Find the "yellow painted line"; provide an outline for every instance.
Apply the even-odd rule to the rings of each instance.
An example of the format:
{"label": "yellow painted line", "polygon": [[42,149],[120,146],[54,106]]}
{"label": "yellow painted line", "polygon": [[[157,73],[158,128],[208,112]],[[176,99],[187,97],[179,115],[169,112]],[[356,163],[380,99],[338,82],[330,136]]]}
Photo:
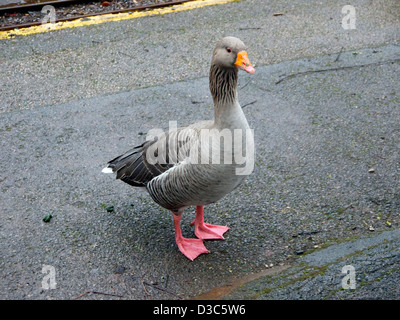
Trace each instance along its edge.
{"label": "yellow painted line", "polygon": [[16,36],[24,36],[52,31],[78,27],[98,24],[106,22],[119,21],[155,15],[161,15],[204,7],[214,5],[223,4],[239,0],[196,0],[172,6],[144,11],[127,12],[115,14],[107,14],[90,17],[82,18],[70,21],[62,22],[58,22],[53,24],[49,23],[25,28],[4,31],[0,31],[0,40],[12,38]]}

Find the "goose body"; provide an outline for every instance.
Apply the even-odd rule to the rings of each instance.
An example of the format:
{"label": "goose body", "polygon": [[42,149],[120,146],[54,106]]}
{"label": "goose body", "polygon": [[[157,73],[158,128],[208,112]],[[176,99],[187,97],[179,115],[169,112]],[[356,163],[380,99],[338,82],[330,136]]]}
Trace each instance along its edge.
{"label": "goose body", "polygon": [[[214,50],[210,70],[210,88],[214,104],[214,120],[196,122],[186,127],[176,128],[152,138],[122,155],[110,161],[103,171],[116,173],[116,178],[136,187],[146,188],[153,200],[161,206],[172,211],[174,220],[176,242],[181,252],[192,261],[200,254],[208,252],[203,243],[203,239],[223,239],[223,235],[229,227],[204,224],[203,206],[216,202],[236,188],[251,171],[254,153],[254,142],[252,132],[237,99],[237,88],[238,68],[254,74],[254,69],[249,62],[244,44],[238,38],[227,37],[220,40]],[[199,239],[184,239],[180,230],[180,220],[184,209],[190,206],[196,206],[195,233]]]}

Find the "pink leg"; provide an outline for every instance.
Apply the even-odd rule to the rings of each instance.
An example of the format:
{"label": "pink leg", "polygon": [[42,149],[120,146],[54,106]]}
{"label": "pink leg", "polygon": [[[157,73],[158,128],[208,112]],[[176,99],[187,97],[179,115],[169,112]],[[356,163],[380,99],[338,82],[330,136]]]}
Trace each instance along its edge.
{"label": "pink leg", "polygon": [[177,215],[173,214],[174,223],[175,231],[175,239],[179,249],[187,258],[193,261],[197,256],[203,253],[210,253],[205,247],[201,239],[189,239],[182,236],[180,224],[181,214]]}
{"label": "pink leg", "polygon": [[203,206],[197,206],[196,209],[196,215],[195,219],[191,224],[191,225],[195,224],[195,235],[200,239],[224,239],[223,234],[230,229],[226,226],[213,225],[204,223],[203,208]]}

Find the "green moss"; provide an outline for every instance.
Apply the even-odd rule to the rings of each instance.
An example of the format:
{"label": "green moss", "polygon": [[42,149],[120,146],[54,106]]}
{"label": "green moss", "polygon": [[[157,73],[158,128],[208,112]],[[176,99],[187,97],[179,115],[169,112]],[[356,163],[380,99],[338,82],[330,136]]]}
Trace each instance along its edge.
{"label": "green moss", "polygon": [[313,278],[317,276],[323,276],[325,272],[329,265],[330,264],[319,267],[314,266],[310,266],[304,262],[299,262],[298,266],[300,270],[296,267],[292,272],[289,271],[282,274],[275,278],[275,277],[271,278],[266,284],[274,282],[280,282],[280,284],[273,286],[269,287],[267,286],[260,290],[256,292],[252,298],[256,299],[260,297],[268,295],[271,291],[279,289],[283,289],[296,283],[305,281],[310,278]]}

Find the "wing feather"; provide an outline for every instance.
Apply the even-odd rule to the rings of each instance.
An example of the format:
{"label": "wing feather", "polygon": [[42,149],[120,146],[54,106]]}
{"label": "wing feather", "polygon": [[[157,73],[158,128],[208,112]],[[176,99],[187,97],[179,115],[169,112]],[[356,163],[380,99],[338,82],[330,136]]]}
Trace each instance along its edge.
{"label": "wing feather", "polygon": [[154,178],[174,167],[190,155],[191,148],[199,147],[193,143],[193,139],[197,139],[198,133],[196,126],[179,128],[163,134],[145,142],[133,148],[112,160],[108,164],[108,168],[111,168],[113,172],[117,174],[116,178],[121,180],[133,186],[144,187]]}

